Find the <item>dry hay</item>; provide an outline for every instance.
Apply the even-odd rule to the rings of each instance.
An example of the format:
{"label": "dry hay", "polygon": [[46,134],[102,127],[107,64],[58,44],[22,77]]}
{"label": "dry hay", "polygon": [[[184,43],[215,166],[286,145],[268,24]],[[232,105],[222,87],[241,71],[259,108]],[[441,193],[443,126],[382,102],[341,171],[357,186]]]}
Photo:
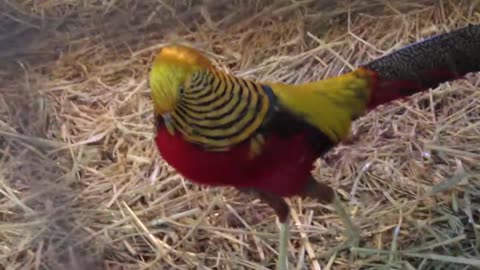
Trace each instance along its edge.
{"label": "dry hay", "polygon": [[[479,1],[253,1],[80,1],[12,1],[2,0],[0,17],[0,87],[0,264],[7,269],[271,269],[277,256],[277,229],[273,212],[258,201],[229,189],[207,189],[190,184],[162,162],[153,144],[152,112],[146,79],[152,56],[161,45],[173,41],[190,43],[208,53],[223,69],[244,77],[295,83],[338,75],[360,64],[421,38],[480,21]],[[361,227],[362,239],[357,258],[351,262],[350,253],[328,254],[329,248],[342,242],[342,225],[337,216],[325,206],[309,200],[291,199],[293,215],[289,262],[297,269],[472,269],[480,264],[480,200],[480,122],[479,75],[469,75],[468,79],[442,85],[434,91],[389,105],[369,114],[354,125],[351,143],[340,146],[318,163],[317,176],[346,196],[355,223]]]}

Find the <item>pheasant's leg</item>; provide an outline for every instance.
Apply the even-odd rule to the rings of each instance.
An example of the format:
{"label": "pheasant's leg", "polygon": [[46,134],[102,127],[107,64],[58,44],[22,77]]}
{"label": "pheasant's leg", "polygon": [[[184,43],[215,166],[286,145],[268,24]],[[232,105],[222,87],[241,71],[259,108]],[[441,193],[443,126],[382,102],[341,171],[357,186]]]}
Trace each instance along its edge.
{"label": "pheasant's leg", "polygon": [[276,266],[276,270],[288,270],[288,251],[289,229],[289,214],[290,210],[288,205],[285,200],[281,197],[273,194],[261,191],[255,190],[248,190],[249,192],[254,193],[265,203],[269,205],[275,212],[278,218],[280,223],[279,244],[279,254]]}
{"label": "pheasant's leg", "polygon": [[289,227],[288,218],[284,221],[280,223],[279,246],[279,254],[277,263],[276,268],[278,270],[287,270],[288,268],[288,259]]}
{"label": "pheasant's leg", "polygon": [[345,227],[346,232],[348,240],[342,245],[338,246],[335,250],[335,247],[333,251],[334,252],[341,250],[341,249],[350,247],[350,248],[354,247],[358,247],[359,243],[360,235],[360,233],[358,229],[353,223],[350,217],[343,207],[341,202],[337,194],[335,194],[333,202],[333,207],[334,205],[335,210],[341,219]]}
{"label": "pheasant's leg", "polygon": [[333,189],[325,184],[318,182],[312,177],[309,181],[304,191],[303,196],[318,200],[323,203],[329,204],[333,204],[335,210],[341,219],[345,227],[345,233],[348,240],[342,244],[330,250],[327,254],[332,254],[343,249],[351,247],[358,247],[360,234],[357,227],[354,225],[349,216],[343,207],[341,202],[336,193]]}

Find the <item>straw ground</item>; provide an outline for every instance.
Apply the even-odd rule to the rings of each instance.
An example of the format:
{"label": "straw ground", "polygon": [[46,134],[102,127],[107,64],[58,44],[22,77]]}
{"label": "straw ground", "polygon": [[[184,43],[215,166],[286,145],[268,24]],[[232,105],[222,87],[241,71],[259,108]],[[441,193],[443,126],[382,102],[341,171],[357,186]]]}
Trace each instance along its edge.
{"label": "straw ground", "polygon": [[[205,51],[219,66],[236,75],[255,79],[296,83],[338,75],[360,64],[422,38],[480,21],[480,3],[476,1],[281,1],[238,0],[226,1],[12,1],[2,0],[0,16],[0,223],[0,263],[2,269],[272,269],[277,255],[277,225],[273,212],[263,204],[231,189],[207,189],[191,184],[162,162],[153,144],[152,108],[146,80],[150,62],[159,47],[170,42],[185,42]],[[443,85],[428,93],[386,106],[364,117],[354,124],[351,141],[340,146],[318,162],[315,175],[338,190],[347,199],[353,220],[361,229],[361,246],[354,261],[347,252],[329,254],[329,248],[341,242],[342,225],[336,214],[314,201],[295,199],[289,201],[292,207],[291,243],[289,250],[291,269],[477,269],[480,265],[480,199],[480,76],[472,73],[466,79]]]}

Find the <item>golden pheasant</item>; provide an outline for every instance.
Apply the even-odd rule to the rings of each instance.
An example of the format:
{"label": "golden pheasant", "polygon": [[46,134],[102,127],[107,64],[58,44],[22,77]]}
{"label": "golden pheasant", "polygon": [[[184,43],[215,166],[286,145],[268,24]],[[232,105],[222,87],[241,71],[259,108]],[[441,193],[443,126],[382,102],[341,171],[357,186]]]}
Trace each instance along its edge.
{"label": "golden pheasant", "polygon": [[351,239],[358,239],[358,233],[340,204],[332,188],[315,180],[310,174],[316,160],[348,136],[352,121],[380,105],[436,87],[441,83],[460,78],[470,72],[480,71],[480,26],[471,25],[461,29],[434,37],[408,46],[337,77],[297,85],[257,82],[236,77],[219,70],[200,52],[190,47],[175,45],[165,47],[155,56],[149,80],[156,119],[156,144],[163,159],[185,177],[196,183],[211,186],[231,186],[243,191],[253,192],[274,209],[282,225],[280,229],[280,250],[277,265],[278,269],[287,269],[288,220],[289,208],[283,197],[297,196],[314,198],[324,203],[333,203],[345,223]]}

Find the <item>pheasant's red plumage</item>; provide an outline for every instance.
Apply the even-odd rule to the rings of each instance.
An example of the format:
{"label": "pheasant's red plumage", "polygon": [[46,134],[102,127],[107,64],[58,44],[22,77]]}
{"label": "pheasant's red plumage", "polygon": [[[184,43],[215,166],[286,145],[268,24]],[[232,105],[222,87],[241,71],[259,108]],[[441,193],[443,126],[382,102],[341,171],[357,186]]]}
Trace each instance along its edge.
{"label": "pheasant's red plumage", "polygon": [[188,179],[199,184],[215,186],[233,186],[239,188],[256,188],[283,196],[300,195],[310,175],[314,161],[318,158],[316,153],[307,142],[305,135],[301,133],[291,138],[285,139],[274,136],[268,137],[261,153],[253,159],[249,158],[251,147],[247,144],[242,144],[234,147],[227,152],[208,152],[185,141],[178,133],[174,135],[169,134],[167,130],[160,128],[156,136],[156,143],[163,158],[181,174]]}

